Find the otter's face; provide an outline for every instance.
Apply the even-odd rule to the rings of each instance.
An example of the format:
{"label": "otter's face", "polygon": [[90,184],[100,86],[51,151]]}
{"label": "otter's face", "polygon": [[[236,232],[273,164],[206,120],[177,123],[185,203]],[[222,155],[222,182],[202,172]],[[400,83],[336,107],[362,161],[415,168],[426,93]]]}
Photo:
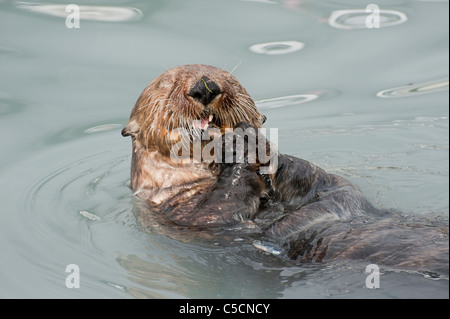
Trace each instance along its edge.
{"label": "otter's face", "polygon": [[219,128],[222,133],[228,128],[233,128],[240,122],[245,121],[255,127],[261,127],[265,118],[257,109],[254,102],[235,77],[226,71],[208,65],[187,65],[170,69],[159,76],[146,87],[140,96],[132,112],[128,125],[123,129],[122,133],[125,137],[131,135],[135,141],[139,142],[141,146],[150,150],[155,149],[164,154],[169,153],[171,146],[179,140],[173,132],[179,129],[206,129],[210,127]]}

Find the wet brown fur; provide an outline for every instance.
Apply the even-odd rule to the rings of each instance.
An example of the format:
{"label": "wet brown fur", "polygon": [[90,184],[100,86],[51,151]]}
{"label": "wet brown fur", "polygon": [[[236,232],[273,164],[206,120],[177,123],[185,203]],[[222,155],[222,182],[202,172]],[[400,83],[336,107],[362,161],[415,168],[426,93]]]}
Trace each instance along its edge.
{"label": "wet brown fur", "polygon": [[[132,111],[129,122],[122,132],[123,136],[131,136],[133,148],[131,171],[131,187],[137,196],[147,203],[149,208],[145,215],[157,212],[178,226],[197,227],[221,227],[241,224],[258,229],[263,237],[284,247],[288,257],[302,262],[321,261],[339,258],[352,258],[416,268],[438,270],[448,273],[448,225],[437,227],[429,224],[417,223],[419,231],[404,226],[402,218],[396,212],[384,211],[374,208],[355,185],[339,176],[333,175],[306,161],[278,153],[278,168],[274,174],[264,175],[257,172],[258,165],[246,163],[223,164],[196,162],[190,157],[181,162],[174,162],[170,157],[171,147],[179,140],[179,136],[170,133],[177,128],[188,128],[192,122],[210,114],[214,115],[216,125],[224,134],[225,128],[246,127],[260,128],[264,120],[251,98],[235,77],[225,71],[206,65],[187,65],[168,70],[153,81],[145,88]],[[188,95],[189,89],[204,75],[220,86],[221,93],[206,107]]]}

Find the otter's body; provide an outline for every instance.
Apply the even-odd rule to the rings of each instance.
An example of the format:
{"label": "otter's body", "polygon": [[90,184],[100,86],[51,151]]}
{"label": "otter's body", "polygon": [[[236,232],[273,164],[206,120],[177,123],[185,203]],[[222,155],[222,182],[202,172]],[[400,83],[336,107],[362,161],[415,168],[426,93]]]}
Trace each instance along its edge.
{"label": "otter's body", "polygon": [[[130,121],[121,134],[132,137],[133,151],[131,170],[131,187],[137,196],[149,205],[149,214],[158,212],[176,225],[197,228],[227,227],[240,224],[257,229],[265,239],[275,241],[285,247],[288,257],[302,261],[320,261],[342,257],[364,259],[404,265],[424,265],[426,260],[439,262],[430,268],[437,269],[448,268],[448,239],[436,244],[439,239],[448,238],[448,228],[422,227],[420,232],[426,231],[435,246],[430,248],[431,242],[424,248],[408,227],[401,227],[401,219],[395,213],[378,210],[370,204],[355,185],[341,177],[331,174],[308,162],[291,156],[280,154],[258,131],[266,118],[258,111],[253,101],[234,76],[225,71],[206,65],[191,65],[175,68],[167,71],[150,83],[140,96],[131,114]],[[232,152],[235,160],[224,162],[199,160],[191,156],[181,156],[174,148],[182,138],[180,128],[195,136],[195,131],[210,132],[219,146]],[[230,129],[239,129],[250,133],[259,142],[251,147],[248,135],[244,144],[225,144]],[[251,152],[265,145],[276,165],[272,171],[263,174],[261,168],[267,166],[260,154],[251,162]],[[388,245],[378,242],[387,236],[401,236],[409,236],[410,240],[389,241]],[[242,161],[236,160],[239,147],[244,148]],[[194,149],[192,137],[185,142],[189,151]],[[208,146],[205,141],[200,141],[201,150]],[[215,159],[219,152],[214,148]],[[414,255],[407,256],[405,250]]]}

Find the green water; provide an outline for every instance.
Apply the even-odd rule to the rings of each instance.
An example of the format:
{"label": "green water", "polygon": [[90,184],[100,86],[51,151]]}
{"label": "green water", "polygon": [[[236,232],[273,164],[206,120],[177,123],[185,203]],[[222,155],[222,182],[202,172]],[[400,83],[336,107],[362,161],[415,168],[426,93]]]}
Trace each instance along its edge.
{"label": "green water", "polygon": [[[293,265],[266,254],[238,239],[212,246],[183,243],[157,232],[143,232],[133,214],[134,199],[128,187],[131,145],[120,133],[139,94],[152,79],[170,67],[195,63],[210,64],[233,72],[254,98],[268,119],[265,126],[279,129],[279,150],[306,159],[357,184],[371,201],[382,207],[394,207],[408,214],[424,217],[449,219],[449,190],[448,1],[388,0],[375,3],[383,10],[394,10],[397,14],[382,14],[381,29],[368,29],[364,24],[366,14],[349,11],[337,15],[335,11],[364,9],[368,3],[348,0],[321,1],[313,0],[221,1],[217,0],[95,1],[96,7],[83,7],[80,28],[67,29],[65,8],[71,1],[24,2],[0,0],[0,186],[0,298],[170,298],[174,297],[207,298],[448,298],[448,279],[432,280],[418,273],[382,269],[381,289],[365,289],[365,264],[346,262],[323,265]],[[78,264],[80,271],[80,288],[68,289],[65,284],[68,264]],[[93,1],[77,1],[78,6],[93,5]]]}

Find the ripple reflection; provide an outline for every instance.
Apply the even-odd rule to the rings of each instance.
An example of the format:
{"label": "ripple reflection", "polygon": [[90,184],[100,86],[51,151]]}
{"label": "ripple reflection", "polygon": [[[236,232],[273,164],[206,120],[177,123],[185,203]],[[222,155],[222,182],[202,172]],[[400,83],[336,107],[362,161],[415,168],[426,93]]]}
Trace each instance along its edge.
{"label": "ripple reflection", "polygon": [[123,124],[103,124],[105,125],[100,125],[86,129],[84,132],[88,134],[91,134],[100,132],[104,132],[112,130],[119,128],[123,126]]}
{"label": "ripple reflection", "polygon": [[28,107],[28,104],[16,98],[11,97],[8,93],[4,92],[0,92],[0,115],[3,116],[10,115],[22,112],[22,111]]}
{"label": "ripple reflection", "polygon": [[317,99],[320,96],[316,94],[301,94],[297,95],[294,95],[275,98],[256,101],[255,102],[259,110],[265,110],[300,104],[306,103]]}
{"label": "ripple reflection", "polygon": [[[332,12],[332,13],[328,20],[329,25],[334,28],[347,30],[358,29],[367,29],[366,20],[370,13],[369,13],[364,9],[357,9],[355,10],[339,10]],[[380,10],[380,27],[386,27],[398,25],[404,23],[408,20],[407,16],[403,12],[392,10]]]}
{"label": "ripple reflection", "polygon": [[449,90],[449,79],[447,78],[437,80],[425,82],[421,82],[400,87],[384,90],[377,93],[377,97],[388,98],[394,98],[414,96],[433,93],[447,91]]}
{"label": "ripple reflection", "polygon": [[[116,22],[133,21],[141,19],[143,15],[139,9],[130,7],[97,6],[89,5],[79,5],[80,13],[80,19],[84,20],[110,22]],[[24,2],[18,2],[17,5],[18,8],[37,13],[45,14],[58,17],[66,18],[70,14],[66,12],[67,5],[59,4],[44,4]]]}
{"label": "ripple reflection", "polygon": [[274,55],[288,54],[304,49],[304,43],[297,41],[280,41],[278,42],[271,42],[256,44],[250,47],[251,52],[259,54]]}

